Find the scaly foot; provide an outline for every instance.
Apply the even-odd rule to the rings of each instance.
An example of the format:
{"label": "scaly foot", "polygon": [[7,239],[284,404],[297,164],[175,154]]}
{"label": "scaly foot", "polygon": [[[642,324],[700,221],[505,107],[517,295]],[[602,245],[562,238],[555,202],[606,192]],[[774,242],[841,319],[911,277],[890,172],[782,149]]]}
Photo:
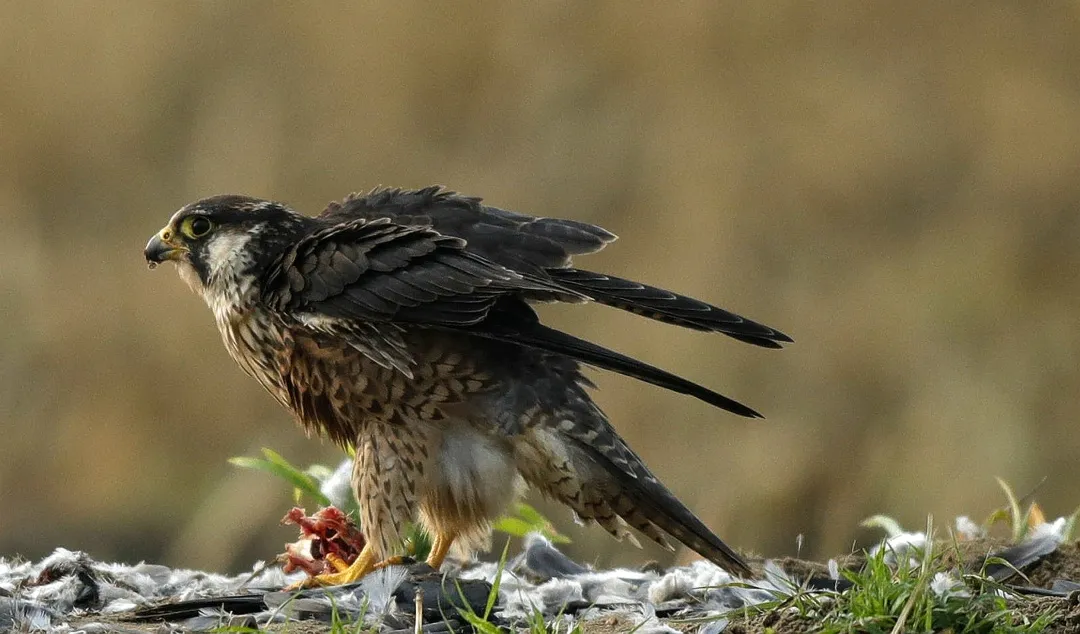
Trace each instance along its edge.
{"label": "scaly foot", "polygon": [[369,548],[365,547],[352,564],[346,565],[344,561],[334,555],[327,555],[326,560],[337,572],[324,573],[314,576],[292,585],[286,590],[296,590],[304,588],[320,587],[342,585],[353,583],[371,572],[388,566],[405,564],[405,560],[399,556],[394,556],[380,562],[375,562],[373,554]]}

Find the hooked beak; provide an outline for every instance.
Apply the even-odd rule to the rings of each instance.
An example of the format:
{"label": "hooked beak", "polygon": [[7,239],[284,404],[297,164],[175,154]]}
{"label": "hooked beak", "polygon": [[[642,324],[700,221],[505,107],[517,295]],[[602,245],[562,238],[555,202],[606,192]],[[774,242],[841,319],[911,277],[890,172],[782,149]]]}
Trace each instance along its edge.
{"label": "hooked beak", "polygon": [[174,234],[169,228],[165,228],[156,235],[150,239],[144,251],[144,255],[150,268],[154,268],[159,264],[168,260],[179,261],[188,250],[184,247],[176,245],[172,241]]}

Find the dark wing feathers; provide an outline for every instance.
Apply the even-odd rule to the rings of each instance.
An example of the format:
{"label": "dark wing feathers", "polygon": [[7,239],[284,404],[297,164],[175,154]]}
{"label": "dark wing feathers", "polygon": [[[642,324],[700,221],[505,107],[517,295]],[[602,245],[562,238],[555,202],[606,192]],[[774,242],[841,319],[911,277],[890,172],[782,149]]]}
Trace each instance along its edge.
{"label": "dark wing feathers", "polygon": [[617,277],[571,268],[547,270],[548,275],[563,286],[576,291],[599,303],[629,311],[656,320],[698,330],[722,333],[748,343],[769,348],[781,348],[780,342],[793,342],[790,337],[774,329],[698,300],[669,291]]}
{"label": "dark wing feathers", "polygon": [[277,309],[302,315],[308,325],[348,336],[354,322],[409,324],[459,331],[552,352],[692,396],[743,416],[760,417],[756,411],[706,388],[639,361],[540,324],[525,302],[538,300],[595,301],[663,321],[700,330],[720,332],[756,345],[775,347],[791,339],[780,332],[689,297],[615,277],[569,268],[570,256],[597,251],[616,237],[599,227],[572,221],[532,217],[481,205],[479,199],[463,197],[434,187],[416,191],[380,190],[330,205],[317,220],[317,226],[285,253],[266,278],[264,301]]}
{"label": "dark wing feathers", "polygon": [[676,392],[692,396],[712,405],[739,415],[752,418],[762,418],[761,414],[743,404],[683,378],[622,354],[541,324],[532,309],[521,301],[501,300],[490,312],[488,318],[468,331],[484,337],[525,345],[570,357],[587,364],[619,373]]}
{"label": "dark wing feathers", "polygon": [[398,225],[384,218],[374,220],[356,219],[311,232],[297,243],[267,275],[265,301],[278,310],[318,314],[342,319],[412,323],[430,326],[457,326],[481,322],[499,296],[515,292],[555,290],[550,282],[532,279],[488,261],[466,250],[464,240],[441,234],[424,225]]}
{"label": "dark wing feathers", "polygon": [[768,348],[777,348],[793,339],[779,331],[704,302],[659,288],[620,278],[568,267],[572,256],[596,252],[617,237],[598,226],[570,220],[534,217],[483,205],[478,198],[465,197],[435,186],[418,190],[380,189],[365,195],[353,195],[339,203],[332,203],[320,218],[335,222],[365,218],[374,219],[391,218],[394,223],[429,226],[440,234],[457,237],[465,241],[467,250],[503,267],[555,282],[555,288],[574,292],[530,290],[522,295],[532,301],[581,301],[581,297],[660,321],[703,331],[719,332],[744,342]]}
{"label": "dark wing feathers", "polygon": [[571,256],[591,253],[599,250],[615,239],[614,235],[599,227],[576,221],[550,218],[539,218],[482,205],[480,199],[462,196],[436,186],[413,191],[394,189],[376,190],[366,195],[353,195],[340,202],[331,203],[319,219],[335,223],[358,219],[390,218],[397,224],[429,226],[441,234],[459,237],[468,243],[468,250],[490,261],[519,272],[540,273],[546,269],[568,266]]}

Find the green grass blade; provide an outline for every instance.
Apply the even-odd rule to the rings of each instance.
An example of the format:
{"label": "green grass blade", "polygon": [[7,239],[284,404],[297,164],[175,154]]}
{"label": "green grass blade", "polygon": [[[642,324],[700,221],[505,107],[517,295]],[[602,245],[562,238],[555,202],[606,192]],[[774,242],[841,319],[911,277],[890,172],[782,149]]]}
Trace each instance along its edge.
{"label": "green grass blade", "polygon": [[1003,478],[995,477],[996,481],[1006,496],[1011,517],[1012,538],[1014,542],[1019,542],[1027,532],[1027,518],[1026,514],[1022,514],[1019,501],[1011,487]]}
{"label": "green grass blade", "polygon": [[497,572],[492,584],[492,588],[488,596],[483,617],[486,622],[493,610],[494,606],[498,599],[499,595],[499,589],[501,585],[502,576],[505,570],[505,565],[507,560],[510,543],[507,539],[499,561]]}
{"label": "green grass blade", "polygon": [[283,480],[310,496],[319,504],[327,507],[331,501],[321,492],[318,482],[309,475],[291,465],[272,450],[264,449],[264,454],[275,456],[276,460],[270,459],[262,459],[242,456],[230,458],[229,463],[239,467],[260,470],[271,474]]}

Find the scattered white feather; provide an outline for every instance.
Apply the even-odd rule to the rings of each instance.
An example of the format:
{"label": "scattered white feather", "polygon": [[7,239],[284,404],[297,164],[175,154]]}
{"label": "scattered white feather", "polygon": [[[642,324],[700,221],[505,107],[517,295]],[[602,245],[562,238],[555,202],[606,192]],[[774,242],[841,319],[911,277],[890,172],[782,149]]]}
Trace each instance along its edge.
{"label": "scattered white feather", "polygon": [[353,495],[351,481],[354,462],[352,458],[345,458],[338,466],[329,477],[324,480],[320,487],[320,492],[327,497],[332,505],[342,509],[346,508]]}
{"label": "scattered white feather", "polygon": [[1044,522],[1033,527],[1026,536],[1025,541],[1048,537],[1053,538],[1057,544],[1063,543],[1067,539],[1066,530],[1068,523],[1067,518],[1060,517],[1052,522]]}
{"label": "scattered white feather", "polygon": [[[363,578],[361,585],[361,589],[366,597],[367,604],[366,608],[369,613],[382,616],[389,613],[395,605],[394,598],[394,593],[406,579],[409,571],[403,566],[393,566],[377,570]],[[361,595],[354,593],[353,598]],[[357,605],[357,611],[362,606]]]}
{"label": "scattered white feather", "polygon": [[884,561],[891,566],[895,566],[900,557],[911,559],[917,555],[925,547],[927,540],[926,534],[922,532],[900,532],[872,548],[870,552],[871,556],[878,554],[884,549]]}
{"label": "scattered white feather", "polygon": [[955,521],[955,529],[958,536],[963,539],[968,540],[975,540],[986,536],[986,532],[984,528],[972,520],[967,516],[958,516]]}
{"label": "scattered white feather", "polygon": [[957,575],[950,572],[937,572],[930,584],[932,592],[943,599],[954,597],[971,597],[970,591],[966,585]]}
{"label": "scattered white feather", "polygon": [[[695,616],[708,615],[718,617],[701,630],[714,634],[723,630],[722,615],[731,610],[783,598],[801,590],[801,580],[792,578],[773,561],[766,561],[761,579],[738,579],[711,563],[703,560],[662,573],[629,569],[591,570],[568,561],[542,536],[529,536],[525,547],[555,551],[531,554],[534,565],[569,568],[576,572],[559,577],[531,570],[525,552],[503,568],[493,563],[470,564],[454,574],[461,581],[501,579],[496,616],[508,622],[528,620],[539,611],[550,624],[557,621],[567,631],[590,616],[607,615],[642,632],[672,632],[657,616],[657,610],[666,615],[693,608]],[[231,576],[145,564],[126,565],[95,562],[83,553],[60,548],[38,563],[0,559],[0,588],[13,597],[0,597],[0,630],[9,624],[25,630],[71,631],[64,619],[84,609],[112,615],[159,602],[241,594],[257,588],[280,588],[303,577],[303,572],[285,576],[278,566],[265,566],[259,561],[248,573]],[[401,614],[395,592],[408,579],[405,567],[393,566],[373,573],[356,586],[325,589],[325,594],[310,593],[298,598],[293,592],[271,591],[261,597],[268,609],[254,615],[236,617],[217,611],[206,611],[181,625],[189,629],[229,626],[264,627],[269,623],[304,617],[328,618],[333,610],[345,618],[362,618],[364,628],[399,627],[411,619],[411,614]],[[874,548],[892,563],[902,557],[910,557],[926,546],[926,535],[899,531]],[[938,573],[930,586],[937,596],[965,596],[968,591],[957,574]],[[1062,518],[1033,528],[1031,538],[1063,540],[1067,520]],[[829,578],[841,579],[838,562],[828,561]],[[956,524],[958,532],[973,530],[973,523],[961,517]],[[48,568],[49,583],[34,584]],[[348,476],[347,464],[337,471]]]}

